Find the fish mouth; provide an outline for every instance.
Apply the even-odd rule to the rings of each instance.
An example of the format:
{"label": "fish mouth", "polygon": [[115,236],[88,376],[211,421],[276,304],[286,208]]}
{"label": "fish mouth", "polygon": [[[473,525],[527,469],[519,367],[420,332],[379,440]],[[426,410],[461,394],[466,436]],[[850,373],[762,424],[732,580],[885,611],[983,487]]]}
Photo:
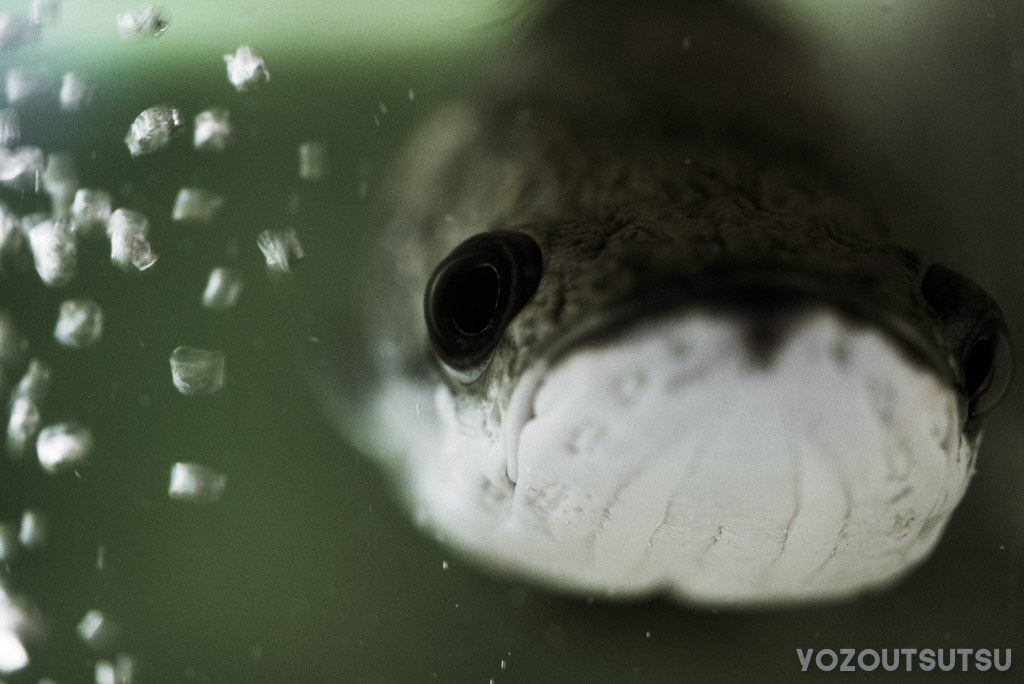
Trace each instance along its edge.
{"label": "fish mouth", "polygon": [[[615,305],[576,324],[556,337],[527,368],[514,387],[502,425],[507,475],[513,486],[519,481],[520,458],[519,449],[523,429],[536,415],[535,400],[549,373],[562,359],[583,348],[600,345],[621,336],[641,323],[657,318],[697,311],[741,317],[748,322],[744,341],[749,360],[755,365],[770,365],[775,354],[792,330],[811,312],[829,309],[851,320],[878,329],[894,342],[909,362],[932,371],[947,386],[955,388],[954,372],[944,351],[915,325],[886,310],[833,276],[800,270],[756,265],[720,270],[700,279],[661,278],[637,289]],[[962,415],[966,415],[966,398],[957,393]]]}

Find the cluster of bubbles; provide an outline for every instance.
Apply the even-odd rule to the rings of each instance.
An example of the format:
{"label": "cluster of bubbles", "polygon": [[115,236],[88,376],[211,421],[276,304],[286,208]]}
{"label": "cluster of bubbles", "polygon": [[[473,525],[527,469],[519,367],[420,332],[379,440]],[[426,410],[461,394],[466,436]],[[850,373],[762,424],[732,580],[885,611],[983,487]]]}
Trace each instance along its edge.
{"label": "cluster of bubbles", "polygon": [[[45,71],[13,67],[6,72],[6,106],[0,108],[0,185],[18,192],[48,195],[50,211],[20,215],[0,200],[0,276],[12,264],[31,263],[45,287],[62,288],[79,276],[79,243],[84,240],[109,240],[111,264],[126,272],[145,272],[155,267],[159,259],[150,242],[150,219],[138,210],[116,206],[113,193],[103,188],[80,187],[73,156],[20,143],[21,105],[43,103],[56,90]],[[33,351],[10,313],[0,310],[0,393],[9,393],[5,447],[9,458],[28,458],[34,453],[43,471],[54,475],[74,471],[88,462],[95,443],[89,427],[74,421],[46,423],[44,404],[55,379],[50,365]],[[42,631],[42,616],[26,597],[10,592],[4,575],[0,572],[0,675],[25,669],[30,659],[22,640],[36,638]],[[184,345],[175,348],[169,359],[173,386],[183,395],[208,395],[223,389],[227,378],[224,352]],[[187,126],[178,108],[159,103],[138,114],[123,140],[133,158],[159,152],[185,133]],[[102,343],[105,316],[101,304],[86,297],[74,297],[61,303],[52,336],[63,347],[76,351]],[[203,464],[180,462],[171,467],[168,497],[182,502],[211,503],[222,499],[228,478]],[[31,0],[26,16],[0,11],[0,50],[9,51],[38,38],[46,26],[60,22],[60,0]],[[34,509],[24,511],[20,524],[0,522],[0,563],[8,563],[22,552],[35,550],[46,544],[46,513]],[[177,192],[170,221],[211,225],[225,206],[225,198],[207,188],[183,187]],[[220,153],[231,144],[234,128],[229,110],[213,106],[195,116],[192,129],[195,150]],[[288,272],[305,254],[294,228],[263,231],[256,241],[270,271]],[[200,303],[210,310],[228,310],[238,303],[244,284],[242,273],[232,266],[212,268]],[[229,83],[242,93],[270,81],[268,65],[248,46],[224,56]],[[116,31],[125,42],[152,39],[164,34],[170,23],[161,9],[148,5],[116,17]],[[120,627],[115,619],[93,608],[81,620],[76,631],[84,642],[101,653],[116,647]],[[132,684],[137,668],[133,656],[123,653],[94,662],[96,684]],[[62,79],[58,97],[62,110],[74,112],[89,107],[96,93],[92,83],[69,71]],[[327,176],[327,151],[321,143],[304,143],[298,149],[300,178],[317,181]]]}

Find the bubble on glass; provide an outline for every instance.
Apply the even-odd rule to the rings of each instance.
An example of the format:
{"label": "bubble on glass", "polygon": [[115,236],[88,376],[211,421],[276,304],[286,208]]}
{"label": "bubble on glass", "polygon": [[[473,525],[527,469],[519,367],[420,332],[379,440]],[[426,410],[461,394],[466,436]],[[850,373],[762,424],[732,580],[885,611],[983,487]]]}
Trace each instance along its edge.
{"label": "bubble on glass", "polygon": [[87,189],[83,188],[76,191],[71,207],[75,235],[87,237],[101,237],[106,235],[107,226],[112,214],[113,204],[113,198],[108,191],[100,189]]}
{"label": "bubble on glass", "polygon": [[238,91],[246,91],[256,86],[262,81],[269,81],[270,75],[265,61],[253,52],[249,46],[243,46],[238,48],[234,54],[227,54],[223,56],[226,63],[228,79]]}
{"label": "bubble on glass", "polygon": [[224,206],[225,198],[211,191],[200,188],[181,188],[176,196],[172,211],[172,220],[177,222],[190,221],[205,223],[211,223],[219,210]]}
{"label": "bubble on glass", "polygon": [[8,146],[16,142],[20,139],[20,120],[18,110],[13,107],[0,108],[0,145]]}
{"label": "bubble on glass", "polygon": [[215,151],[219,152],[224,150],[230,142],[233,130],[230,120],[230,114],[228,110],[221,108],[212,108],[198,114],[195,118],[194,139],[194,147],[198,150]]}
{"label": "bubble on glass", "polygon": [[44,427],[39,433],[36,444],[37,457],[43,469],[49,473],[54,474],[69,470],[81,465],[88,459],[93,447],[93,437],[89,429],[77,423],[71,422],[63,422]]}
{"label": "bubble on glass", "polygon": [[222,310],[234,307],[239,299],[244,283],[242,275],[238,270],[230,267],[216,267],[211,270],[202,298],[202,305],[206,308],[216,310]]}
{"label": "bubble on glass", "polygon": [[18,539],[22,547],[28,550],[33,551],[38,550],[45,547],[47,538],[47,518],[41,511],[30,509],[23,512],[19,527],[18,535]]}
{"label": "bubble on glass", "polygon": [[66,153],[50,153],[47,158],[46,168],[42,175],[42,185],[51,199],[51,211],[54,216],[65,218],[70,216],[72,203],[79,184],[79,178],[73,155]]}
{"label": "bubble on glass", "polygon": [[74,72],[68,72],[63,75],[59,97],[61,109],[65,111],[78,111],[86,107],[91,103],[94,90],[93,85]]}
{"label": "bubble on glass", "polygon": [[61,18],[61,4],[60,0],[32,0],[29,6],[29,23],[35,26],[44,25],[53,25],[59,23]]}
{"label": "bubble on glass", "polygon": [[227,482],[227,476],[201,464],[184,462],[179,462],[172,465],[168,494],[171,499],[196,503],[214,503],[221,499],[225,490]]}
{"label": "bubble on glass", "polygon": [[5,11],[0,13],[0,49],[8,49],[18,47],[38,37],[38,28],[23,17]]}
{"label": "bubble on glass", "polygon": [[23,457],[37,437],[42,421],[41,407],[52,382],[52,372],[48,365],[39,359],[31,359],[28,368],[11,394],[10,411],[6,435],[7,456],[16,459]]}
{"label": "bubble on glass", "polygon": [[30,191],[36,191],[41,181],[41,177],[46,165],[46,156],[41,148],[33,146],[24,146],[11,149],[0,147],[0,183],[19,190]]}
{"label": "bubble on glass", "polygon": [[107,225],[107,233],[111,242],[111,259],[114,264],[123,270],[129,271],[133,269],[144,271],[156,264],[158,256],[153,250],[148,240],[149,222],[146,216],[134,210],[119,208],[112,213]]}
{"label": "bubble on glass", "polygon": [[170,357],[173,384],[183,395],[205,395],[215,393],[224,387],[226,378],[225,367],[225,355],[222,351],[188,346],[180,346],[174,349]]}
{"label": "bubble on glass", "polygon": [[166,147],[177,134],[181,131],[183,126],[179,110],[169,105],[156,105],[145,110],[138,115],[131,125],[130,129],[124,140],[130,152],[133,157],[149,154]]}
{"label": "bubble on glass", "polygon": [[80,638],[93,649],[100,650],[108,648],[114,644],[120,635],[120,625],[115,619],[97,609],[90,609],[78,624],[76,630]]}
{"label": "bubble on glass", "polygon": [[23,669],[29,664],[29,657],[27,652],[20,639],[14,631],[8,629],[4,629],[0,631],[0,672],[6,674],[10,674]]}
{"label": "bubble on glass", "polygon": [[75,298],[62,302],[54,332],[54,338],[60,344],[66,347],[80,349],[96,344],[102,338],[103,326],[103,313],[99,304],[89,298]]}
{"label": "bubble on glass", "polygon": [[257,245],[265,257],[267,266],[271,271],[285,273],[291,271],[293,262],[300,261],[305,255],[304,250],[298,239],[297,234],[294,228],[289,228],[285,230],[275,231],[267,230],[260,233],[257,237]]}
{"label": "bubble on glass", "polygon": [[46,285],[52,287],[62,287],[75,278],[78,270],[77,255],[77,248],[71,228],[71,220],[50,219],[36,225],[29,230],[29,241],[37,272]]}
{"label": "bubble on glass", "polygon": [[50,96],[55,90],[53,82],[48,72],[37,68],[14,67],[7,72],[5,88],[8,104],[13,105],[26,103],[31,101],[44,99]]}
{"label": "bubble on glass", "polygon": [[169,25],[169,20],[165,17],[163,10],[153,5],[143,5],[133,11],[117,15],[116,22],[119,35],[125,41],[136,41],[142,38],[157,37],[166,31]]}
{"label": "bubble on glass", "polygon": [[299,175],[301,179],[311,181],[321,180],[329,174],[329,166],[327,150],[324,144],[317,142],[304,142],[298,147],[299,167]]}

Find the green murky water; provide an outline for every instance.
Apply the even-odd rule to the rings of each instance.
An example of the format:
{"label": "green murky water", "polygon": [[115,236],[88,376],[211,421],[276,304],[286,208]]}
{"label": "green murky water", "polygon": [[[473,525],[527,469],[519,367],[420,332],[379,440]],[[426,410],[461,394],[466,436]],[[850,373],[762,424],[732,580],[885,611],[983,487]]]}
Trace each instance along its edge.
{"label": "green murky water", "polygon": [[[49,515],[49,545],[8,565],[11,590],[28,595],[47,617],[46,637],[26,640],[32,663],[7,681],[93,682],[96,653],[80,642],[74,626],[93,607],[117,617],[124,629],[116,650],[138,658],[138,682],[638,682],[815,680],[825,673],[800,674],[796,648],[1014,648],[1023,658],[1020,511],[1010,502],[1020,470],[1006,463],[1020,448],[1012,408],[995,417],[981,461],[988,459],[933,559],[894,591],[841,606],[754,614],[696,613],[662,601],[620,605],[563,598],[482,573],[414,530],[368,459],[351,451],[322,416],[299,371],[297,349],[309,343],[304,310],[344,299],[357,279],[371,225],[367,199],[410,129],[478,73],[479,62],[508,43],[508,32],[480,23],[468,41],[424,43],[423,49],[352,50],[267,48],[272,80],[257,92],[239,94],[226,82],[222,54],[238,45],[173,40],[176,24],[157,43],[121,44],[113,34],[74,48],[47,41],[0,55],[0,65],[43,63],[56,75],[75,67],[98,86],[94,104],[78,114],[64,114],[52,101],[22,109],[22,143],[75,154],[82,186],[108,188],[117,205],[144,211],[152,222],[151,240],[161,259],[149,273],[125,274],[110,265],[105,243],[84,243],[80,276],[63,290],[46,289],[31,272],[0,275],[0,306],[13,313],[33,352],[53,365],[55,382],[44,410],[46,422],[74,418],[93,428],[96,452],[78,474],[44,475],[34,460],[0,462],[0,520],[16,520],[27,506]],[[228,107],[236,126],[236,144],[221,155],[194,151],[187,136],[154,155],[131,160],[121,140],[137,113],[158,102],[177,105],[187,120],[210,106]],[[229,362],[227,388],[209,397],[183,397],[171,385],[168,357],[182,343],[223,349]],[[51,340],[57,307],[65,297],[87,295],[103,305],[107,320],[103,343],[84,351],[65,350]],[[227,493],[215,506],[172,503],[165,494],[172,462],[202,461],[228,475]],[[291,278],[269,278],[255,242],[258,232],[291,225],[296,229],[308,256]],[[228,200],[213,226],[180,225],[169,221],[175,193],[182,186],[210,187]],[[240,305],[226,312],[208,312],[198,303],[211,266],[236,265],[247,277]],[[325,143],[330,153],[331,174],[318,184],[298,180],[296,146],[307,139]],[[22,213],[46,205],[41,197],[4,192],[2,199]],[[953,678],[953,673],[886,673],[885,680]],[[183,4],[177,11],[186,36],[201,32]]]}

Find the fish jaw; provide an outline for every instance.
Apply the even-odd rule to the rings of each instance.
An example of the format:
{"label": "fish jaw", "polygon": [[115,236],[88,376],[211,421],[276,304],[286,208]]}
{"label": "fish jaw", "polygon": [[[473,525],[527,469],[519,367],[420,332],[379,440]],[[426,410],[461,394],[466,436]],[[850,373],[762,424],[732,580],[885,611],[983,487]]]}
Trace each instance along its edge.
{"label": "fish jaw", "polygon": [[540,363],[522,377],[502,411],[500,401],[458,406],[458,397],[439,385],[431,408],[439,439],[415,442],[402,468],[417,518],[445,540],[492,567],[571,592],[623,597],[669,592],[688,604],[739,607],[841,599],[891,584],[923,560],[934,547],[971,477],[979,440],[962,436],[963,409],[955,391],[932,371],[911,360],[885,333],[822,306],[798,320],[770,361],[753,362],[744,342],[745,323],[740,315],[696,310],[642,322],[600,345],[582,345],[548,366]]}

